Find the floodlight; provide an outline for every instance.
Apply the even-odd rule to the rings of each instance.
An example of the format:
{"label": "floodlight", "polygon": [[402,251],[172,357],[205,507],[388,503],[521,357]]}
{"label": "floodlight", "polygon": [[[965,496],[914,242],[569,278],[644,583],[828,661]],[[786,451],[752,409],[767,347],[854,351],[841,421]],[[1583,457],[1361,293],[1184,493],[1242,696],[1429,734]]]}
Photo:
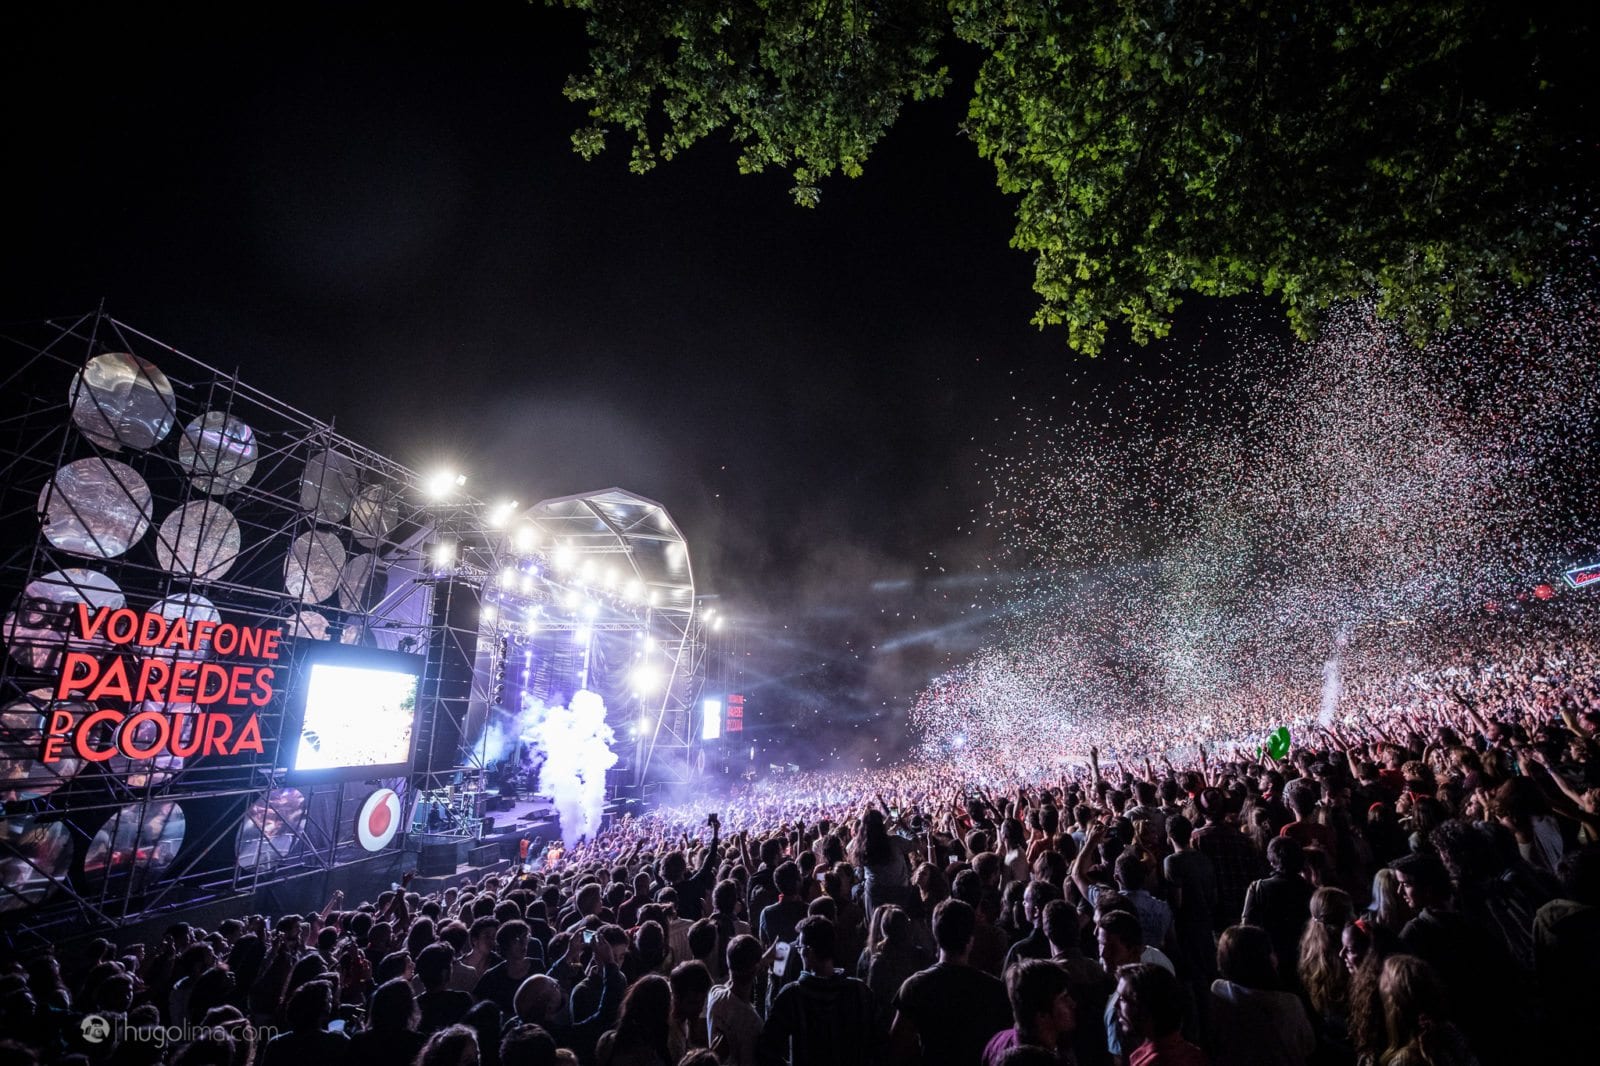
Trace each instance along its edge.
{"label": "floodlight", "polygon": [[456,475],[453,471],[445,470],[440,470],[431,475],[425,483],[425,491],[429,497],[436,500],[443,499],[451,494],[454,489],[465,484],[465,475]]}
{"label": "floodlight", "polygon": [[659,668],[649,663],[643,663],[633,669],[631,678],[634,689],[642,696],[652,694],[660,688],[663,680]]}

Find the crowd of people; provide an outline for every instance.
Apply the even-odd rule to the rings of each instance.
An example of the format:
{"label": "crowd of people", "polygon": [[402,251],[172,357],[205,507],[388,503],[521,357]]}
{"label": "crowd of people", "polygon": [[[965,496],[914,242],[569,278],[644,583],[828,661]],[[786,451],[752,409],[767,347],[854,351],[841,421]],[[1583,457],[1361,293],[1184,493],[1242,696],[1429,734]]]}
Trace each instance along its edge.
{"label": "crowd of people", "polygon": [[929,1066],[1468,1066],[1580,1054],[1600,1044],[1593,989],[1600,987],[1600,673],[1593,644],[1566,637],[1465,651],[1445,661],[1350,681],[1335,718],[1299,715],[1288,754],[1111,730],[1077,757],[974,751],[864,774],[796,775],[618,823],[551,863],[419,895],[406,884],[357,905],[336,896],[320,914],[242,915],[208,930],[178,924],[148,953],[105,941],[8,960],[0,976],[0,1066],[62,1061],[121,1066],[221,1066],[360,1063],[372,1066],[639,1066],[925,1064]]}

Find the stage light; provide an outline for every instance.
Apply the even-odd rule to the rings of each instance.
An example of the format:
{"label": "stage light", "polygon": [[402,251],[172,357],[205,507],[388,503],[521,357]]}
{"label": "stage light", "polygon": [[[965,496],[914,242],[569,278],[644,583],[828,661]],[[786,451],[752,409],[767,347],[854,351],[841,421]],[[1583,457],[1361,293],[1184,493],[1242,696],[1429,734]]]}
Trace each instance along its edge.
{"label": "stage light", "polygon": [[538,540],[537,530],[532,525],[523,525],[517,529],[514,539],[516,549],[520,552],[530,552],[536,547]]}
{"label": "stage light", "polygon": [[533,592],[534,586],[533,574],[523,574],[521,578],[521,591],[525,594],[529,594]]}
{"label": "stage light", "polygon": [[650,715],[645,715],[638,720],[637,727],[638,731],[642,733],[647,733],[654,727],[654,720]]}
{"label": "stage light", "polygon": [[719,616],[712,620],[711,627],[713,631],[719,631],[723,628],[724,618]]}
{"label": "stage light", "polygon": [[644,597],[644,587],[641,581],[636,579],[629,582],[625,592],[627,599],[633,602],[638,602]]}
{"label": "stage light", "polygon": [[574,611],[578,609],[581,601],[579,594],[576,590],[569,590],[564,597],[563,604],[566,609],[570,611]]}
{"label": "stage light", "polygon": [[713,607],[706,607],[702,613],[704,618],[708,620],[712,618],[716,615],[716,609]]}
{"label": "stage light", "polygon": [[589,601],[584,604],[583,609],[584,618],[592,619],[596,618],[599,612],[599,605],[593,601]]}
{"label": "stage light", "polygon": [[425,490],[430,499],[441,500],[452,494],[455,489],[464,486],[466,482],[465,476],[448,470],[440,470],[429,476],[425,484]]}
{"label": "stage light", "polygon": [[660,669],[648,662],[635,667],[632,672],[631,679],[634,690],[641,696],[650,695],[658,691],[662,684],[663,680]]}
{"label": "stage light", "polygon": [[575,641],[581,644],[588,644],[592,636],[592,629],[587,626],[582,626],[574,631],[574,637]]}
{"label": "stage light", "polygon": [[490,624],[495,623],[497,616],[497,612],[494,604],[485,604],[481,606],[480,617],[482,622]]}
{"label": "stage light", "polygon": [[644,638],[645,648],[648,650],[654,650],[657,646],[655,638],[651,635],[645,635]]}
{"label": "stage light", "polygon": [[657,590],[651,590],[648,597],[648,604],[653,607],[658,605],[659,599],[659,594]]}
{"label": "stage light", "polygon": [[517,579],[517,575],[514,567],[507,567],[502,569],[498,578],[498,582],[501,588],[509,590],[513,587]]}
{"label": "stage light", "polygon": [[570,568],[575,561],[575,552],[568,546],[564,544],[556,547],[553,556],[553,562],[557,569],[564,571]]}
{"label": "stage light", "polygon": [[456,556],[456,547],[454,542],[439,542],[434,549],[434,565],[438,568],[442,569],[450,567],[454,564]]}
{"label": "stage light", "polygon": [[490,510],[487,521],[490,528],[497,529],[502,527],[509,522],[517,506],[517,501],[511,500],[498,503]]}
{"label": "stage light", "polygon": [[586,582],[591,581],[595,568],[594,560],[586,558],[582,562],[579,567],[579,577]]}

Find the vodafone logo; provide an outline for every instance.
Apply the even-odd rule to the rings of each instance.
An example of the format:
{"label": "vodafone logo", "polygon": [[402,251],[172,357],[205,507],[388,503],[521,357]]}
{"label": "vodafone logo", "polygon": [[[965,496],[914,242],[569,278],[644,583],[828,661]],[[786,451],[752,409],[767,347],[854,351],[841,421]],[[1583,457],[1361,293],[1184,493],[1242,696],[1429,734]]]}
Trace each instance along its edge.
{"label": "vodafone logo", "polygon": [[366,850],[374,852],[381,850],[393,839],[399,828],[401,819],[401,805],[397,795],[393,789],[381,789],[371,795],[365,803],[358,817],[357,832],[358,840]]}

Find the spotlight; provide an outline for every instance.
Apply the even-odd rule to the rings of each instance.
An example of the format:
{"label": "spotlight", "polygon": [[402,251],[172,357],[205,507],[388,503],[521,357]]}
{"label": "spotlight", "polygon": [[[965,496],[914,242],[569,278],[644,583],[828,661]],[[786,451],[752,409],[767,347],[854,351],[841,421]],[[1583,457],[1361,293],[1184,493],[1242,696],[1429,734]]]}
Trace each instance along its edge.
{"label": "spotlight", "polygon": [[529,553],[536,547],[538,538],[536,529],[531,525],[523,525],[516,530],[514,541],[517,552]]}
{"label": "spotlight", "polygon": [[454,543],[446,541],[437,544],[434,550],[434,563],[437,568],[444,569],[453,566],[456,558],[456,547]]}
{"label": "spotlight", "polygon": [[596,618],[599,612],[599,605],[593,601],[587,601],[583,607],[583,613],[585,618],[592,619]]}
{"label": "spotlight", "polygon": [[553,562],[557,569],[564,571],[570,568],[575,560],[575,552],[567,545],[563,544],[556,547],[553,557]]}
{"label": "spotlight", "polygon": [[603,579],[604,586],[609,589],[616,585],[619,578],[619,572],[614,568],[609,568],[606,572]]}
{"label": "spotlight", "polygon": [[634,689],[639,695],[644,696],[650,695],[659,690],[663,680],[659,669],[651,663],[643,663],[632,670],[631,680]]}
{"label": "spotlight", "polygon": [[440,470],[429,476],[425,484],[425,491],[430,498],[437,500],[442,500],[451,494],[454,489],[465,485],[466,480],[465,475],[460,475],[448,470]]}
{"label": "spotlight", "polygon": [[564,599],[564,605],[567,610],[574,611],[578,609],[581,601],[579,595],[576,590],[569,590]]}
{"label": "spotlight", "polygon": [[487,520],[489,527],[495,529],[501,528],[508,523],[517,506],[517,501],[511,500],[497,504],[490,510]]}
{"label": "spotlight", "polygon": [[497,613],[494,604],[485,604],[481,607],[480,616],[482,622],[491,624],[496,621]]}
{"label": "spotlight", "polygon": [[719,631],[723,628],[724,618],[720,616],[713,619],[711,623],[711,627],[713,631]]}
{"label": "spotlight", "polygon": [[517,575],[514,567],[504,567],[500,573],[498,578],[498,582],[501,588],[509,590],[514,586],[517,580]]}
{"label": "spotlight", "polygon": [[636,579],[629,582],[626,588],[626,596],[629,601],[633,602],[637,602],[643,599],[644,595],[644,587],[641,581]]}

